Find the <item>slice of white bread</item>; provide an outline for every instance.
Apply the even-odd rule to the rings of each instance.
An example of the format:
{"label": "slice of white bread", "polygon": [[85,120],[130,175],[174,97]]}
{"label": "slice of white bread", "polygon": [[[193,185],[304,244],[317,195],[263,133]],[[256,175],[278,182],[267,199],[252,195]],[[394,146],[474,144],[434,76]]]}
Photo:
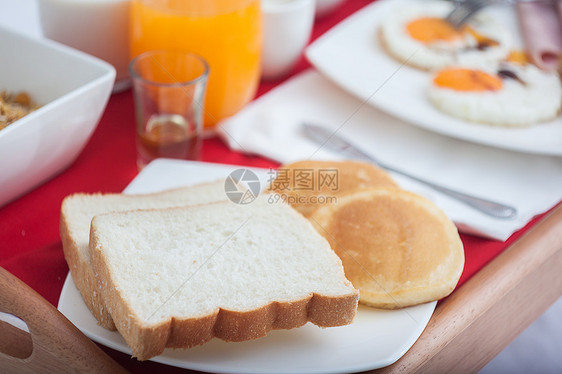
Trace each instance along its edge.
{"label": "slice of white bread", "polygon": [[223,180],[199,185],[169,190],[157,193],[141,195],[109,194],[90,194],[80,193],[71,195],[65,198],[61,207],[60,230],[64,254],[74,281],[86,304],[101,326],[110,330],[115,330],[115,326],[100,294],[96,291],[94,274],[91,264],[88,248],[91,220],[96,215],[105,213],[141,209],[163,208],[186,205],[202,204],[226,199]]}
{"label": "slice of white bread", "polygon": [[440,299],[450,294],[456,286],[464,267],[464,248],[455,225],[436,205],[427,199],[413,193],[393,188],[373,188],[338,196],[338,202],[320,207],[309,218],[321,234],[326,237],[343,262],[346,276],[360,292],[360,303],[379,308],[395,309]]}
{"label": "slice of white bread", "polygon": [[90,252],[100,290],[118,330],[139,360],[148,359],[163,352],[165,347],[187,348],[203,344],[215,337],[228,341],[243,341],[265,336],[271,329],[288,329],[301,326],[309,321],[321,327],[339,326],[351,323],[356,313],[359,294],[345,277],[341,261],[326,241],[303,216],[284,203],[268,203],[266,194],[248,205],[238,205],[229,201],[189,207],[119,213],[96,216],[91,223]]}

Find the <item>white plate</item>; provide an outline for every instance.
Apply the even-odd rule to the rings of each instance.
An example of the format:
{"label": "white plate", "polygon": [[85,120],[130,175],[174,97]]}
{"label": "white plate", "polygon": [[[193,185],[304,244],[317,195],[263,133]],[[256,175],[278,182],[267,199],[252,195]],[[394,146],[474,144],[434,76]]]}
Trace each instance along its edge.
{"label": "white plate", "polygon": [[[429,80],[429,74],[408,66],[402,66],[382,49],[378,36],[378,26],[391,7],[403,0],[379,0],[354,14],[329,31],[307,48],[306,55],[309,61],[321,72],[337,84],[362,100],[407,122],[438,133],[478,143],[522,152],[562,156],[562,118],[558,117],[552,121],[523,129],[512,129],[475,124],[451,117],[435,109],[425,97],[425,90]],[[494,7],[487,10],[497,19],[511,29],[517,45],[521,45],[514,9],[506,7]]]}
{"label": "white plate", "polygon": [[[239,343],[228,343],[215,339],[202,346],[185,350],[167,350],[161,355],[151,360],[183,368],[210,372],[233,373],[343,373],[362,371],[387,366],[399,359],[415,342],[427,324],[437,304],[434,302],[391,312],[361,306],[355,320],[350,326],[322,329],[310,324],[297,329],[272,331],[265,338]],[[126,189],[126,193],[146,193],[183,185],[215,180],[241,167],[170,160],[157,160],[147,166]],[[106,330],[99,326],[85,305],[69,273],[60,296],[58,309],[85,334],[96,342],[125,353],[131,353],[120,334]],[[267,170],[256,170],[267,184]]]}

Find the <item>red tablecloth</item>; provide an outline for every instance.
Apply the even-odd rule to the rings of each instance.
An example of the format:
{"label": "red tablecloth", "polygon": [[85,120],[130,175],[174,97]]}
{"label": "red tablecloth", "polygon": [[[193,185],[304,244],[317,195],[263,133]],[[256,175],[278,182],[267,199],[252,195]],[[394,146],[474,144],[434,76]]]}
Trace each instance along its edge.
{"label": "red tablecloth", "polygon": [[[76,192],[121,192],[137,174],[134,138],[134,117],[132,95],[129,90],[112,96],[99,125],[89,143],[73,165],[38,188],[8,205],[0,208],[0,265],[25,282],[56,306],[68,268],[64,259],[58,230],[61,200],[67,195]],[[507,242],[497,242],[466,235],[461,236],[465,247],[466,263],[460,285],[507,247],[542,217],[537,217],[526,227],[515,234]],[[216,137],[204,140],[202,152],[202,161],[261,167],[278,167],[275,162],[256,156],[250,156],[232,152]],[[343,19],[373,0],[348,0],[337,12],[316,21],[313,36],[313,40]],[[152,372],[166,369],[172,372],[180,370],[149,362],[140,363],[124,354],[103,348],[126,368],[135,372]],[[263,94],[283,81],[261,83],[258,94]],[[294,74],[310,66],[303,58],[295,69]]]}

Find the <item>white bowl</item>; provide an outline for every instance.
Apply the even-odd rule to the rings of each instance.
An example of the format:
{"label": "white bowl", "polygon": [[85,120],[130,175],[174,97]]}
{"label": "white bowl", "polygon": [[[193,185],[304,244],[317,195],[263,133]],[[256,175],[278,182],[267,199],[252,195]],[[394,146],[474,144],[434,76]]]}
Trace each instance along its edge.
{"label": "white bowl", "polygon": [[108,63],[79,51],[45,39],[36,39],[21,35],[0,27],[0,52],[2,50],[0,80],[0,90],[11,92],[25,91],[42,107],[31,113],[0,131],[0,207],[32,189],[69,166],[76,158],[91,136],[104,110],[111,92],[115,77],[115,69]]}

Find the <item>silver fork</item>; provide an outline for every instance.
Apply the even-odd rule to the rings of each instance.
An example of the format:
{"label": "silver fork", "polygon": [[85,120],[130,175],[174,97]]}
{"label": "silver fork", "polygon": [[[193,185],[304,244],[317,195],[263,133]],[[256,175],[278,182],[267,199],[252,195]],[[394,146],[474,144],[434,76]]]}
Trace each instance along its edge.
{"label": "silver fork", "polygon": [[516,2],[516,0],[454,0],[455,4],[455,8],[445,17],[445,20],[449,22],[453,27],[458,28],[464,24],[478,12],[485,7],[496,4],[512,4]]}

